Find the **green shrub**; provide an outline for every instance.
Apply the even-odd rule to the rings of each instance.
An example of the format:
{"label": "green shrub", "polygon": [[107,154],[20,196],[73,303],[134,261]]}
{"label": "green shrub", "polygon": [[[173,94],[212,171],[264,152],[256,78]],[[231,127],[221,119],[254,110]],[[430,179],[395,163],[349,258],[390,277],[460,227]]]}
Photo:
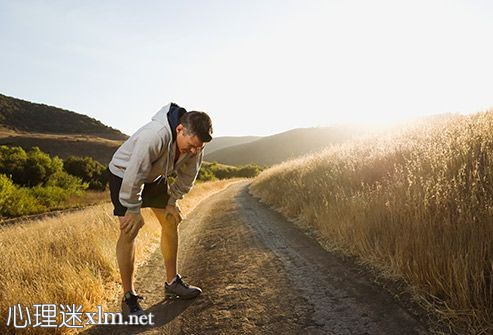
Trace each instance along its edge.
{"label": "green shrub", "polygon": [[197,177],[197,180],[202,181],[212,181],[217,179],[213,172],[205,167],[201,167],[201,168]]}
{"label": "green shrub", "polygon": [[90,157],[83,157],[69,156],[63,163],[64,169],[70,174],[74,176],[78,177],[83,181],[88,183],[88,189],[99,190],[105,190],[108,181],[105,172],[106,168],[102,164]]}
{"label": "green shrub", "polygon": [[11,206],[11,204],[13,195],[16,191],[16,188],[12,181],[6,175],[2,174],[0,174],[0,213],[3,213],[7,210],[5,209]]}
{"label": "green shrub", "polygon": [[224,179],[240,177],[245,178],[252,178],[258,175],[263,169],[263,168],[255,164],[251,164],[240,167],[223,165],[214,162],[209,164],[203,164],[199,173],[198,180],[204,181],[207,180],[213,176],[217,179]]}
{"label": "green shrub", "polygon": [[63,161],[57,157],[52,158],[36,147],[27,152],[19,147],[0,146],[0,216],[9,217],[40,213],[52,209],[66,207],[69,196],[74,195],[81,195],[84,190],[88,188],[89,183],[84,183],[80,178],[71,175],[63,170]]}
{"label": "green shrub", "polygon": [[59,171],[52,175],[45,185],[47,187],[59,187],[69,192],[67,193],[80,195],[82,191],[88,188],[88,183],[84,183],[80,178],[73,176],[64,171]]}
{"label": "green shrub", "polygon": [[24,168],[26,164],[28,156],[26,152],[20,147],[10,147],[3,145],[0,148],[0,173],[11,177],[15,182],[15,180],[19,181],[24,180]]}
{"label": "green shrub", "polygon": [[69,192],[62,188],[57,186],[47,186],[43,187],[37,186],[30,189],[30,193],[36,200],[39,204],[48,208],[53,209],[62,207],[67,200],[71,192]]}
{"label": "green shrub", "polygon": [[34,147],[29,151],[27,152],[20,147],[16,147],[0,146],[0,173],[10,176],[15,184],[23,186],[34,186],[44,184],[53,174],[63,170],[63,162],[57,157],[51,158],[48,154],[41,151],[38,147]]}
{"label": "green shrub", "polygon": [[11,204],[5,213],[6,216],[11,217],[33,214],[41,213],[46,211],[49,209],[42,205],[38,203],[36,199],[31,193],[29,188],[19,187],[13,195]]}
{"label": "green shrub", "polygon": [[236,172],[236,176],[241,177],[248,178],[252,178],[258,175],[262,170],[260,167],[254,164],[250,164],[250,165],[243,166],[239,168]]}
{"label": "green shrub", "polygon": [[34,147],[31,151],[28,152],[28,158],[25,165],[24,170],[24,175],[25,179],[20,184],[28,186],[34,186],[46,183],[50,176],[56,172],[62,170],[63,166],[61,160],[57,157],[51,159],[49,155],[41,151],[38,147]]}
{"label": "green shrub", "polygon": [[10,178],[3,174],[0,174],[0,216],[7,217],[14,217],[23,215],[39,213],[45,211],[47,208],[41,204],[39,204],[36,198],[30,193],[30,189],[23,187],[19,188],[14,184]]}

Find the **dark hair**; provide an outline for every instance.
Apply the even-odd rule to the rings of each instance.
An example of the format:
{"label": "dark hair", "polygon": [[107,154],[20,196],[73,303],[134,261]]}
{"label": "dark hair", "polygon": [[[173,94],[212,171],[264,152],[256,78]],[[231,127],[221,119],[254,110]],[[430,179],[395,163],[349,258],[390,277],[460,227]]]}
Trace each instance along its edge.
{"label": "dark hair", "polygon": [[193,111],[189,111],[191,112],[184,113],[180,119],[180,123],[188,130],[189,134],[193,136],[197,136],[202,142],[210,142],[212,139],[212,122],[209,116],[205,112]]}

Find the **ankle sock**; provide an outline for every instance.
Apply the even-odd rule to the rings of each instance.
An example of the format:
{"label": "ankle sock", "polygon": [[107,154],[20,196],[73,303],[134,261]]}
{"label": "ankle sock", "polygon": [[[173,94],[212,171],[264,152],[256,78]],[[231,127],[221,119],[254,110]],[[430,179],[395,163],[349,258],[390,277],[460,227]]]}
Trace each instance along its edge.
{"label": "ankle sock", "polygon": [[178,277],[175,276],[172,280],[172,281],[166,284],[171,285],[177,280],[175,279]]}

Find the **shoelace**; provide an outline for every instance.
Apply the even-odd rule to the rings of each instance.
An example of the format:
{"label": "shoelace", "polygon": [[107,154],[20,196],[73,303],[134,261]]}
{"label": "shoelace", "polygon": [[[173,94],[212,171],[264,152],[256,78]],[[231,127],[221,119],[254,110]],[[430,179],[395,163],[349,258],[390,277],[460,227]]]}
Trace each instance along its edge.
{"label": "shoelace", "polygon": [[190,285],[184,281],[181,277],[178,277],[177,279],[177,283],[179,283],[184,286],[184,287],[189,288]]}

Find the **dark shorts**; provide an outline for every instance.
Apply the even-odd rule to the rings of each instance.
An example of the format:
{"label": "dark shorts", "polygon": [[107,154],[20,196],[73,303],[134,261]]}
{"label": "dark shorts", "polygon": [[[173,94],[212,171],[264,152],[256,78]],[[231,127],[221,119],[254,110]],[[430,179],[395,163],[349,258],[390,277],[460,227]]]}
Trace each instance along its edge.
{"label": "dark shorts", "polygon": [[[143,189],[141,196],[142,198],[142,208],[146,207],[159,208],[165,208],[168,202],[169,198],[167,181],[165,177],[162,176],[152,183],[145,183]],[[116,216],[124,216],[127,210],[127,208],[122,205],[119,200],[119,195],[122,182],[122,178],[115,175],[107,169],[111,198],[114,208],[113,214]]]}

